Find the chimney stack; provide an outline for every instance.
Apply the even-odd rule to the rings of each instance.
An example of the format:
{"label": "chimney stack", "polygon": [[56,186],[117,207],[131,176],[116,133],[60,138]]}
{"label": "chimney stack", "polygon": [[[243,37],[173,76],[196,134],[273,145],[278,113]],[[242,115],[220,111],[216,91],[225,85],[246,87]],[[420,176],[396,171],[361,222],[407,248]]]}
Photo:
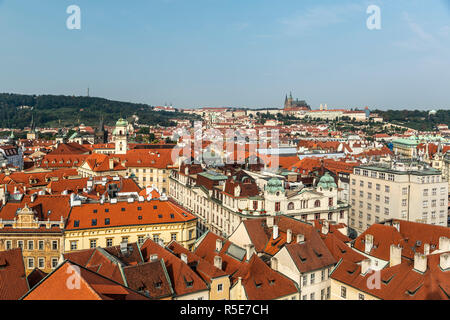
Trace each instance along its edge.
{"label": "chimney stack", "polygon": [[320,109],[322,112],[323,108],[323,104],[320,104]]}
{"label": "chimney stack", "polygon": [[254,245],[252,244],[248,244],[244,247],[246,247],[246,259],[249,260],[250,260],[252,256],[254,253]]}
{"label": "chimney stack", "polygon": [[303,234],[297,234],[297,243],[303,243],[305,240],[305,238]]}
{"label": "chimney stack", "polygon": [[322,234],[326,235],[327,233],[328,235],[329,229],[329,222],[326,220],[324,220],[322,226]]}
{"label": "chimney stack", "polygon": [[390,262],[389,266],[392,267],[397,265],[401,263],[401,257],[402,249],[400,246],[392,245],[390,247]]}
{"label": "chimney stack", "polygon": [[185,253],[181,253],[180,257],[183,262],[187,264],[188,262],[187,255]]}
{"label": "chimney stack", "polygon": [[373,246],[373,240],[374,242],[373,235],[367,234],[366,233],[365,240],[365,253],[369,254]]}
{"label": "chimney stack", "polygon": [[274,217],[272,216],[268,216],[266,219],[266,223],[269,228],[273,227],[274,223]]}
{"label": "chimney stack", "polygon": [[279,235],[278,225],[274,225],[273,228],[273,240],[277,239]]}
{"label": "chimney stack", "polygon": [[427,256],[424,255],[419,253],[415,253],[414,260],[414,269],[422,273],[425,273],[427,269]]}
{"label": "chimney stack", "polygon": [[325,104],[325,107],[324,107],[327,112],[328,108],[327,110],[327,104]]}
{"label": "chimney stack", "polygon": [[396,228],[399,233],[400,231],[400,222],[396,221],[395,220],[392,224],[392,226]]}
{"label": "chimney stack", "polygon": [[274,271],[278,271],[278,259],[274,257],[272,257],[271,260],[271,267]]}
{"label": "chimney stack", "polygon": [[370,268],[371,261],[370,259],[366,259],[362,261],[361,266],[361,274],[364,275],[368,272]]}
{"label": "chimney stack", "polygon": [[111,157],[109,160],[109,169],[112,170],[114,169],[114,161]]}
{"label": "chimney stack", "polygon": [[429,255],[430,253],[430,244],[426,243],[425,245],[424,243],[424,255]]}
{"label": "chimney stack", "polygon": [[219,239],[217,239],[216,242],[216,251],[219,252],[222,250],[222,241]]}
{"label": "chimney stack", "polygon": [[293,242],[292,241],[292,231],[293,230],[289,229],[287,231],[287,238],[286,242],[289,243]]}
{"label": "chimney stack", "polygon": [[214,259],[214,266],[219,269],[222,270],[222,258],[219,256],[215,256]]}
{"label": "chimney stack", "polygon": [[440,268],[445,271],[446,271],[450,270],[450,253],[448,252],[440,255]]}
{"label": "chimney stack", "polygon": [[450,239],[444,236],[439,238],[439,249],[441,252],[450,251]]}

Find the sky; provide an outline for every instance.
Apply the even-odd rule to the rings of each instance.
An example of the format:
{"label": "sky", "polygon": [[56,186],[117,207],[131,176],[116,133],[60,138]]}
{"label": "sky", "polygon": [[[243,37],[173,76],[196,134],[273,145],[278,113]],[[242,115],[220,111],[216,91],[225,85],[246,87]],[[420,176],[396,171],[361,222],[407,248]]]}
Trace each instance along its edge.
{"label": "sky", "polygon": [[[368,106],[372,109],[450,109],[450,0],[339,0],[137,0],[129,1],[107,0],[0,0],[0,93],[86,95],[89,86],[91,96],[156,105],[172,104],[180,108],[212,106],[261,108],[282,107],[286,93],[307,101],[314,110],[326,102],[328,108],[339,107],[354,108]],[[65,23],[70,15],[66,11],[69,5],[78,5],[81,13],[81,30],[69,30]],[[366,23],[369,15],[366,10],[371,4],[380,7],[381,30],[368,30]]]}

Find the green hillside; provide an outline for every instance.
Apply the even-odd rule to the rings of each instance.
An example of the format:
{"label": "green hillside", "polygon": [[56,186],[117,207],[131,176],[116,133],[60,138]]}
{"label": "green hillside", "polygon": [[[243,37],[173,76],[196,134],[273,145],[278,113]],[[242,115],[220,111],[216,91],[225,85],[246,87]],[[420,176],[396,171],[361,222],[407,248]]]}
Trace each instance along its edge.
{"label": "green hillside", "polygon": [[85,97],[46,95],[25,95],[4,93],[0,95],[0,128],[17,128],[22,129],[29,126],[33,115],[37,127],[49,127],[72,126],[77,125],[82,123],[86,125],[97,125],[102,117],[107,125],[112,125],[121,117],[131,120],[133,115],[139,116],[139,124],[167,126],[174,125],[170,120],[177,118],[195,120],[194,116],[178,112],[152,111],[152,107],[146,104],[141,104],[117,101],[93,97]]}

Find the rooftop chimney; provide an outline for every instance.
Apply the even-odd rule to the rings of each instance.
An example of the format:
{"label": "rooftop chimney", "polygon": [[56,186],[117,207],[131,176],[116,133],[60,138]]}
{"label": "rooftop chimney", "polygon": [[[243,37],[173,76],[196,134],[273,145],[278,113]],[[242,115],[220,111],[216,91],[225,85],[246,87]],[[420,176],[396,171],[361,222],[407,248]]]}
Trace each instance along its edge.
{"label": "rooftop chimney", "polygon": [[272,216],[268,216],[266,219],[267,226],[270,228],[273,227],[274,223],[274,217]]}
{"label": "rooftop chimney", "polygon": [[392,267],[400,264],[401,262],[401,258],[402,248],[399,246],[393,245],[393,243],[390,247],[390,262],[389,266]]}
{"label": "rooftop chimney", "polygon": [[114,169],[114,161],[111,157],[109,160],[109,169],[112,170]]}
{"label": "rooftop chimney", "polygon": [[271,267],[274,271],[278,271],[278,259],[274,257],[272,257],[271,260]]}
{"label": "rooftop chimney", "polygon": [[180,257],[183,262],[187,264],[188,262],[187,255],[185,253],[181,253]]}
{"label": "rooftop chimney", "polygon": [[219,252],[222,250],[222,241],[219,239],[217,239],[216,242],[216,251]]}
{"label": "rooftop chimney", "polygon": [[305,240],[305,236],[302,234],[297,234],[297,243],[303,243]]}
{"label": "rooftop chimney", "polygon": [[450,251],[450,239],[444,236],[439,238],[439,250],[443,252],[448,251]]}
{"label": "rooftop chimney", "polygon": [[367,234],[366,233],[365,240],[365,253],[370,253],[371,250],[373,246],[373,240],[374,242],[373,235]]}
{"label": "rooftop chimney", "polygon": [[429,255],[430,253],[430,244],[426,243],[425,245],[424,243],[424,255]]}
{"label": "rooftop chimney", "polygon": [[322,234],[324,234],[324,235],[328,234],[329,230],[329,222],[325,220],[324,219],[322,226]]}
{"label": "rooftop chimney", "polygon": [[422,273],[425,273],[427,269],[427,256],[424,255],[419,253],[415,253],[414,260],[414,269]]}
{"label": "rooftop chimney", "polygon": [[289,229],[287,231],[287,238],[286,242],[289,243],[293,242],[292,241],[292,231],[293,230]]}
{"label": "rooftop chimney", "polygon": [[450,253],[448,252],[440,255],[440,268],[445,271],[446,271],[450,270]]}
{"label": "rooftop chimney", "polygon": [[158,255],[156,254],[152,254],[150,257],[150,261],[153,262],[158,260]]}
{"label": "rooftop chimney", "polygon": [[364,275],[368,272],[370,268],[371,261],[370,259],[366,259],[362,261],[361,266],[361,274]]}
{"label": "rooftop chimney", "polygon": [[274,225],[273,228],[273,240],[277,239],[279,235],[278,225]]}
{"label": "rooftop chimney", "polygon": [[323,104],[320,104],[320,110],[323,110]]}
{"label": "rooftop chimney", "polygon": [[219,269],[222,270],[222,258],[219,256],[215,256],[214,259],[214,266]]}
{"label": "rooftop chimney", "polygon": [[254,245],[252,244],[248,244],[244,247],[246,247],[246,259],[249,260],[250,260],[255,251],[254,249]]}
{"label": "rooftop chimney", "polygon": [[392,224],[392,226],[396,228],[399,233],[400,231],[400,222],[396,221],[395,220]]}

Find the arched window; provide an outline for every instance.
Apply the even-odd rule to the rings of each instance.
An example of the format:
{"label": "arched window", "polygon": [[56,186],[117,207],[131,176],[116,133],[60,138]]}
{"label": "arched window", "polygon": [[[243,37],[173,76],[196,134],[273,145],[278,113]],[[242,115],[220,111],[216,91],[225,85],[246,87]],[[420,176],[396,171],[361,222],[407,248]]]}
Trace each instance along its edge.
{"label": "arched window", "polygon": [[314,205],[316,206],[314,207],[320,207],[321,205],[320,200],[316,200]]}
{"label": "arched window", "polygon": [[288,205],[288,210],[294,210],[294,203],[292,202],[291,201]]}

